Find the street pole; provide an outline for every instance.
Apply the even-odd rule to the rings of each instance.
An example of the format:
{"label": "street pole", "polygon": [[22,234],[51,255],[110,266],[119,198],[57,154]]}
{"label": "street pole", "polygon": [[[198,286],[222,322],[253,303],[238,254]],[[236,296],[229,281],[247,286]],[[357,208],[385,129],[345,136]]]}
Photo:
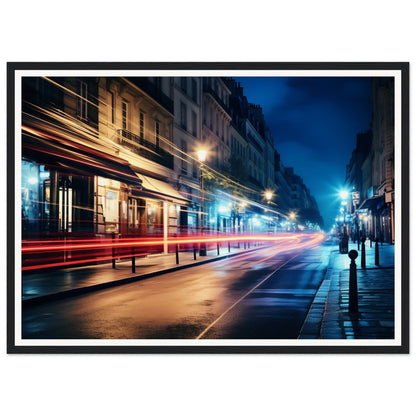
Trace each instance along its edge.
{"label": "street pole", "polygon": [[358,302],[357,279],[357,270],[355,260],[358,256],[358,252],[355,250],[351,250],[348,254],[351,260],[350,266],[349,283],[349,313],[354,314],[358,313]]}
{"label": "street pole", "polygon": [[[203,181],[202,162],[200,165],[200,178],[201,198],[201,219],[200,223],[201,227],[201,237],[203,237],[204,229],[204,202],[203,185]],[[207,255],[205,242],[201,242],[200,245],[200,250],[199,255],[201,256],[205,256]]]}
{"label": "street pole", "polygon": [[379,266],[379,243],[378,245],[379,240],[377,237],[375,240],[375,265],[378,266]]}
{"label": "street pole", "polygon": [[362,268],[366,268],[366,259],[365,244],[366,238],[363,236],[361,239],[362,244],[361,249],[361,266]]}

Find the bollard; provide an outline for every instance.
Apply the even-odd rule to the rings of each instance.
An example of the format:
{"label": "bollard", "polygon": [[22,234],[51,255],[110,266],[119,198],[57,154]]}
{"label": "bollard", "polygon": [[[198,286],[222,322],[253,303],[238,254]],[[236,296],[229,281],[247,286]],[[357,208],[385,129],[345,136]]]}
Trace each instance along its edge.
{"label": "bollard", "polygon": [[362,244],[361,249],[361,266],[362,268],[366,268],[366,261],[365,244],[366,239],[367,238],[363,237],[361,239]]}
{"label": "bollard", "polygon": [[135,268],[135,255],[134,257],[135,251],[133,246],[132,249],[132,273],[135,273],[136,269]]}
{"label": "bollard", "polygon": [[371,236],[369,240],[370,242],[370,248],[372,248],[372,240]]}
{"label": "bollard", "polygon": [[351,260],[350,266],[349,283],[349,313],[358,313],[358,303],[357,282],[357,270],[355,260],[358,256],[358,252],[356,250],[352,250],[347,254]]}
{"label": "bollard", "polygon": [[[207,247],[206,242],[201,242],[199,245],[199,255],[202,256],[207,256]],[[205,234],[204,229],[203,227],[201,230],[201,235],[203,238]]]}
{"label": "bollard", "polygon": [[112,267],[114,270],[116,266],[115,253],[115,246],[114,248],[115,240],[115,234],[113,231],[112,236]]}
{"label": "bollard", "polygon": [[379,266],[379,246],[378,244],[379,240],[377,237],[375,240],[375,265]]}
{"label": "bollard", "polygon": [[360,248],[360,240],[358,237],[357,242],[357,249],[359,252]]}
{"label": "bollard", "polygon": [[176,255],[176,264],[179,264],[179,252],[178,245],[177,243],[175,247]]}
{"label": "bollard", "polygon": [[217,244],[217,255],[220,255],[220,246],[218,241]]}
{"label": "bollard", "polygon": [[244,241],[244,249],[246,249],[246,241]]}
{"label": "bollard", "polygon": [[231,244],[230,246],[230,241],[228,241],[228,252],[230,252]]}
{"label": "bollard", "polygon": [[197,251],[195,243],[193,246],[193,250],[194,260],[198,259],[197,258]]}

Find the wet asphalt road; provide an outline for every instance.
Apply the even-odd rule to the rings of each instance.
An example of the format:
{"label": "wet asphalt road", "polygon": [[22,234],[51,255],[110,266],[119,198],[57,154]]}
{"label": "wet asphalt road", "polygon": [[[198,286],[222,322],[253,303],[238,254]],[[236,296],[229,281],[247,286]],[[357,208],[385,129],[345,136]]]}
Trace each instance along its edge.
{"label": "wet asphalt road", "polygon": [[329,259],[329,247],[324,244],[318,247],[296,251],[280,252],[274,247],[254,252],[133,283],[77,297],[25,308],[22,312],[22,337],[28,339],[263,339],[297,339],[314,297],[323,279]]}

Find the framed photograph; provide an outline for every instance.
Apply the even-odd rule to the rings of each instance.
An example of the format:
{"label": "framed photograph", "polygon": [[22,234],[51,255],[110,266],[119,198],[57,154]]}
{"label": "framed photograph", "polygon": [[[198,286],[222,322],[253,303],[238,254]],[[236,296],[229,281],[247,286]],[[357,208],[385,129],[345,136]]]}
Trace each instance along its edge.
{"label": "framed photograph", "polygon": [[409,64],[405,62],[339,63],[210,63],[8,62],[8,178],[8,262],[7,269],[8,353],[409,353]]}

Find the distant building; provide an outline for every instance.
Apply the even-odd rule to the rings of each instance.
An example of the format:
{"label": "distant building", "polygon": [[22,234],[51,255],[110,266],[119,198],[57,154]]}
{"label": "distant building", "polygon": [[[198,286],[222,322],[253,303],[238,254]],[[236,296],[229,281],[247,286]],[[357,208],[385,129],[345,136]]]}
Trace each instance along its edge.
{"label": "distant building", "polygon": [[381,241],[394,243],[394,83],[392,78],[374,78],[372,82],[372,97],[373,107],[372,130],[357,136],[357,145],[352,154],[346,173],[346,184],[352,192],[348,207],[348,212],[352,216],[350,228],[354,234],[374,239],[377,238]]}

